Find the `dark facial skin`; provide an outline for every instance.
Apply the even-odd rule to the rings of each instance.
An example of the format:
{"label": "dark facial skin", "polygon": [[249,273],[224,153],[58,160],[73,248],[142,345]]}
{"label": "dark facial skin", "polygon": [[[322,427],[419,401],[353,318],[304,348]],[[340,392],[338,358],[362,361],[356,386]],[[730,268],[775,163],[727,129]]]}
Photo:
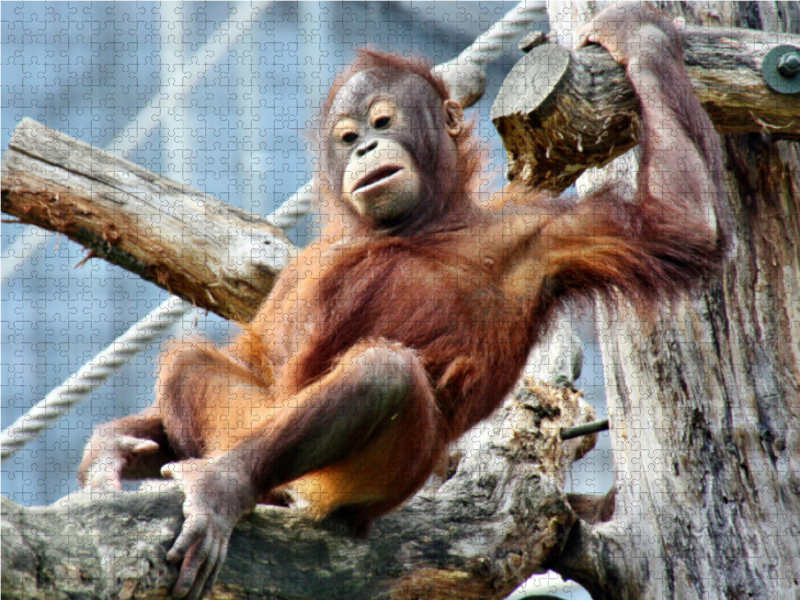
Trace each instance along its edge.
{"label": "dark facial skin", "polygon": [[321,147],[322,166],[321,172],[327,180],[330,190],[356,213],[371,223],[394,223],[402,220],[413,213],[435,193],[448,193],[447,182],[436,182],[436,172],[441,159],[454,173],[457,156],[454,138],[460,133],[461,110],[455,102],[442,100],[428,82],[414,74],[374,69],[358,73],[348,81],[335,98],[325,125],[326,134]]}

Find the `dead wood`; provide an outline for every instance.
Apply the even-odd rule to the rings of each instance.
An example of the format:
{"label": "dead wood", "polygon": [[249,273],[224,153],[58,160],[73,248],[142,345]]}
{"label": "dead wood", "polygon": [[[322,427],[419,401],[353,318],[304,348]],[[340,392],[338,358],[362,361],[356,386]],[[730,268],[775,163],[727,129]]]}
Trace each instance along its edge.
{"label": "dead wood", "polygon": [[[559,429],[593,420],[595,414],[578,393],[530,383],[520,387],[494,417],[470,432],[461,443],[463,455],[452,478],[425,488],[403,508],[375,522],[368,538],[358,541],[335,518],[317,523],[295,508],[261,507],[241,522],[232,536],[230,552],[213,594],[215,598],[346,598],[354,600],[373,598],[501,599],[561,552],[576,517],[562,489],[571,464],[595,445],[592,437],[561,442]],[[26,508],[2,499],[2,583],[4,600],[79,597],[92,599],[166,597],[178,571],[164,559],[182,524],[182,493],[176,486],[153,482],[140,492],[78,492],[48,507]]]}
{"label": "dead wood", "polygon": [[167,178],[158,175],[29,119],[24,119],[16,128],[2,162],[2,211],[28,223],[64,234],[89,249],[89,257],[100,257],[131,271],[200,307],[236,321],[249,321],[295,249],[282,232],[262,219]]}
{"label": "dead wood", "polygon": [[[590,46],[574,52],[553,43],[533,48],[508,74],[493,106],[491,117],[502,137],[508,154],[507,178],[520,180],[534,187],[559,192],[567,188],[588,168],[603,166],[638,144],[638,100],[624,70],[600,46]],[[775,138],[800,140],[800,94],[779,94],[768,87],[761,73],[762,60],[769,50],[780,44],[800,45],[800,36],[742,29],[692,28],[686,32],[684,50],[685,64],[695,92],[720,133],[766,133]]]}

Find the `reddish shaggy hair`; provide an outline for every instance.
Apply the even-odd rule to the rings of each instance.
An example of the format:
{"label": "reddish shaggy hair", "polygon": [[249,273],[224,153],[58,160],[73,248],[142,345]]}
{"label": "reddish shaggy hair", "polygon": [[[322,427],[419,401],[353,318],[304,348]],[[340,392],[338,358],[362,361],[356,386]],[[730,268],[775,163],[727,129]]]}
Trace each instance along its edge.
{"label": "reddish shaggy hair", "polygon": [[448,87],[441,78],[433,74],[431,67],[424,58],[408,58],[398,54],[386,54],[365,48],[359,50],[357,56],[352,63],[337,75],[330,89],[328,97],[322,107],[322,120],[327,115],[331,108],[334,99],[344,84],[359,72],[375,68],[396,70],[402,72],[412,73],[426,80],[443,100],[451,99]]}
{"label": "reddish shaggy hair", "polygon": [[[455,139],[458,158],[456,178],[456,185],[447,198],[437,198],[437,206],[424,215],[427,223],[420,223],[410,228],[416,232],[441,228],[441,216],[450,219],[470,213],[476,208],[473,203],[479,184],[478,176],[482,166],[482,144],[473,134],[474,119],[463,123],[459,134]],[[384,69],[417,75],[429,84],[443,101],[451,99],[450,91],[442,78],[434,73],[431,67],[424,58],[408,58],[399,54],[386,54],[365,48],[360,50],[353,62],[337,75],[323,104],[319,120],[318,131],[322,132],[322,125],[332,106],[335,98],[344,85],[353,77],[360,72],[371,69]],[[332,198],[328,204],[337,216],[337,228],[341,226],[344,213],[350,212],[348,207],[341,207],[337,198]],[[358,229],[353,222],[353,231]],[[444,223],[447,228],[451,223]]]}

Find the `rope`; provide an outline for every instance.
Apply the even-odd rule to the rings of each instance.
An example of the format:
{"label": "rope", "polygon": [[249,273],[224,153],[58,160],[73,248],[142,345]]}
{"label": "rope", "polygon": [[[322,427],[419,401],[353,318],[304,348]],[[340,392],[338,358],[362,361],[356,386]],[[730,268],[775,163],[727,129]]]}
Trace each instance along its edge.
{"label": "rope", "polygon": [[[84,399],[95,389],[102,385],[136,354],[192,309],[190,304],[173,296],[135,325],[43,399],[2,433],[0,440],[0,457],[3,461],[17,452],[29,441]],[[538,20],[546,8],[544,1],[523,1],[480,36],[455,59],[436,67],[444,70],[461,65],[476,65],[482,68],[502,55],[505,45],[530,23]],[[275,226],[284,230],[293,227],[310,212],[314,202],[314,184],[312,180],[298,190],[267,218]],[[136,141],[158,121],[158,114],[165,106],[152,104],[138,115],[136,120],[107,146],[125,155]],[[226,22],[225,36],[222,29],[215,36],[216,42],[209,47],[217,50],[208,56],[220,56],[227,47],[239,39],[245,30],[244,23],[256,17],[267,2],[255,2],[248,13],[242,13],[237,20]],[[201,61],[201,66],[190,73],[181,86],[184,92],[168,97],[167,103],[174,106],[185,91],[196,85],[213,62],[213,59]],[[235,23],[239,34],[229,42],[227,32]],[[478,99],[483,93],[483,82],[475,77],[474,86],[482,86],[474,95]],[[2,274],[4,280],[16,268],[16,264]]]}
{"label": "rope", "polygon": [[[0,459],[4,460],[15,453],[58,418],[67,412],[113,375],[136,354],[192,308],[177,297],[170,298],[135,325],[47,396],[2,433],[0,440]],[[213,66],[226,54],[229,47],[237,43],[246,35],[250,26],[272,2],[258,1],[251,4],[248,11],[233,7],[227,18],[213,34],[208,42],[196,51],[184,70],[183,78],[169,88],[161,89],[148,106],[137,114],[136,119],[111,141],[104,149],[126,155],[137,146],[143,137],[160,122],[160,114],[175,108],[187,92],[195,88]],[[41,242],[47,239],[49,233],[33,226],[19,235],[3,263],[0,279],[4,281],[13,276],[18,267],[35,254]],[[23,253],[25,246],[31,247],[32,252]],[[167,98],[161,102],[155,102],[159,98]]]}
{"label": "rope", "polygon": [[501,57],[507,44],[524,33],[528,25],[541,19],[542,14],[546,12],[546,2],[539,0],[530,0],[522,2],[504,16],[501,20],[496,22],[485,32],[481,35],[456,58],[444,64],[459,64],[470,63],[484,67]]}
{"label": "rope", "polygon": [[[435,70],[445,73],[452,67],[475,65],[482,69],[502,56],[506,45],[526,32],[527,25],[540,20],[546,9],[546,2],[539,0],[527,0],[520,3],[481,35],[456,58],[436,66]],[[266,218],[269,222],[280,229],[287,230],[297,225],[300,220],[310,213],[315,203],[314,182],[312,178],[271,214]],[[476,77],[471,80],[475,87],[484,85]],[[475,101],[484,93],[482,87],[479,91],[475,89]]]}
{"label": "rope", "polygon": [[58,387],[51,392],[11,426],[2,432],[0,439],[2,461],[13,455],[42,431],[67,412],[76,404],[82,401],[96,388],[102,385],[137,353],[159,337],[169,327],[180,320],[194,307],[174,295],[133,326]]}
{"label": "rope", "polygon": [[[187,92],[195,89],[206,75],[227,53],[227,48],[239,42],[248,33],[251,22],[257,20],[262,12],[273,2],[270,1],[252,2],[249,11],[243,11],[238,5],[233,7],[228,16],[213,33],[210,37],[214,42],[207,42],[184,63],[180,78],[176,78],[173,84],[160,88],[148,102],[147,107],[139,112],[131,123],[105,146],[106,151],[116,153],[124,157],[139,146],[141,142],[152,129],[160,124],[162,112],[171,112],[176,108]],[[0,271],[0,281],[4,282],[14,276],[16,271],[36,254],[42,242],[48,239],[51,233],[34,226],[27,226],[17,237],[14,243],[5,253]],[[31,249],[24,253],[26,247]]]}
{"label": "rope", "polygon": [[188,92],[193,92],[211,69],[228,53],[228,49],[236,44],[249,33],[252,23],[259,20],[260,16],[273,1],[265,1],[251,2],[248,10],[240,10],[248,5],[241,2],[233,5],[227,19],[210,36],[211,42],[208,41],[184,63],[176,73],[176,79],[174,84],[159,89],[157,96],[153,98],[146,108],[138,113],[134,121],[121,132],[107,148],[125,157],[134,149],[139,147],[140,143],[153,127],[157,127],[161,120],[160,115],[169,111],[173,111]]}

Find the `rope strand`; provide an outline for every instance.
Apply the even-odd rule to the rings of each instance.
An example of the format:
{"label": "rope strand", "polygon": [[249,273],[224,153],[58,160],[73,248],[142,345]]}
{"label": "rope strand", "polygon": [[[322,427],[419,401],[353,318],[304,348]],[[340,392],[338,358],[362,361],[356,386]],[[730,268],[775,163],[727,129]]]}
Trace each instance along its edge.
{"label": "rope strand", "polygon": [[[136,324],[44,398],[11,426],[4,430],[0,439],[0,459],[4,460],[16,453],[27,443],[103,384],[134,356],[192,309],[192,305],[173,296]],[[547,7],[543,0],[530,0],[522,2],[480,36],[455,59],[436,67],[447,77],[449,69],[454,69],[451,78],[459,80],[459,87],[468,90],[472,103],[483,94],[482,68],[501,56],[507,43],[524,33],[527,25],[538,20]],[[292,228],[312,210],[315,198],[313,179],[298,190],[267,218],[275,226],[284,230]],[[254,19],[265,3],[254,3],[250,12],[239,16],[239,22]],[[197,82],[205,73],[205,67],[194,72],[189,82]],[[480,66],[481,72],[459,71],[462,66]],[[129,135],[129,129],[114,139],[139,139]],[[3,279],[9,277],[14,270],[10,268],[2,272]],[[143,119],[138,118],[131,127],[143,131],[137,124]],[[466,84],[463,80],[465,72],[468,76]]]}
{"label": "rope strand", "polygon": [[57,419],[66,413],[76,404],[84,400],[93,390],[102,385],[136,354],[158,338],[170,327],[193,309],[192,305],[177,297],[172,296],[144,318],[134,325],[59,386],[49,393],[27,413],[2,432],[0,439],[2,461],[14,454]]}
{"label": "rope strand", "polygon": [[[476,65],[482,69],[502,56],[506,45],[525,34],[527,26],[539,20],[546,11],[546,3],[542,0],[527,0],[520,3],[481,35],[456,58],[436,66],[435,70],[442,72],[447,79],[458,80],[459,86],[464,87],[465,83],[457,76],[448,79],[446,75],[451,68],[460,71],[459,66]],[[312,178],[296,192],[287,198],[283,204],[266,218],[269,222],[280,229],[287,230],[297,225],[302,218],[309,214],[315,203],[314,182]],[[483,95],[483,81],[468,71],[465,71],[470,77],[467,87],[472,86],[472,104]]]}

